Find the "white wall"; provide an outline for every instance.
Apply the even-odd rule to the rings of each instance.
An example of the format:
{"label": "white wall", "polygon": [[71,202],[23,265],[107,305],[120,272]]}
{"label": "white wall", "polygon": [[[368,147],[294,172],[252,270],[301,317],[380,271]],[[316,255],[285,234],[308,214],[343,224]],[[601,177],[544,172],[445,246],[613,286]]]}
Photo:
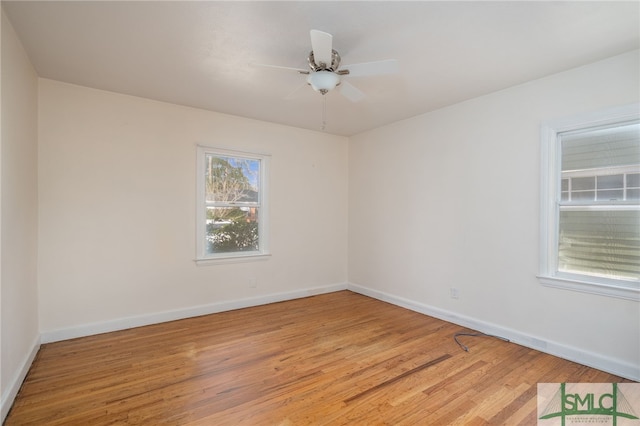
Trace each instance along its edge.
{"label": "white wall", "polygon": [[[478,98],[352,137],[349,146],[349,280],[358,291],[394,301],[462,323],[479,325],[515,336],[524,343],[606,368],[608,364],[619,372],[640,378],[640,304],[634,302],[544,287],[538,281],[539,233],[540,126],[543,121],[639,101],[639,52],[633,52]],[[459,289],[460,299],[450,299],[450,287]]]}
{"label": "white wall", "polygon": [[[345,288],[347,273],[347,138],[308,131],[40,79],[39,89],[39,269],[40,327],[45,341],[217,310],[219,306],[235,308],[237,300],[270,301],[273,294],[308,295],[307,289],[318,287]],[[207,266],[195,265],[196,144],[271,154],[270,204],[272,257],[265,261]],[[249,288],[249,278],[257,277],[257,288]]]}
{"label": "white wall", "polygon": [[1,118],[1,152],[0,223],[1,245],[0,250],[1,336],[0,365],[1,420],[5,417],[11,402],[16,394],[39,345],[37,276],[37,77],[9,21],[2,11],[1,38],[1,75],[2,95]]}

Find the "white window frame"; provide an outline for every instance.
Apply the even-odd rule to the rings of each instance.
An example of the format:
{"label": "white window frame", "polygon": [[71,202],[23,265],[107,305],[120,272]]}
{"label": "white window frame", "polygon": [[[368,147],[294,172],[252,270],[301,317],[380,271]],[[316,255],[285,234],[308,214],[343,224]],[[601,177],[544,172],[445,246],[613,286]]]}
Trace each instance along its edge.
{"label": "white window frame", "polygon": [[[269,249],[269,206],[268,183],[270,155],[259,153],[253,153],[201,145],[197,145],[197,164],[196,171],[197,177],[196,188],[197,192],[196,219],[196,257],[195,261],[197,265],[203,265],[223,263],[229,263],[265,260],[271,256]],[[205,158],[208,153],[218,156],[241,158],[261,161],[260,162],[258,219],[259,247],[258,251],[211,254],[206,251],[206,211],[205,182],[206,173]]]}
{"label": "white window frame", "polygon": [[640,120],[640,104],[632,104],[560,120],[543,123],[541,127],[541,191],[540,214],[540,270],[538,278],[541,283],[546,286],[636,301],[640,301],[640,283],[636,281],[619,280],[601,277],[595,277],[558,271],[558,236],[559,214],[561,194],[561,147],[558,136],[562,133]]}

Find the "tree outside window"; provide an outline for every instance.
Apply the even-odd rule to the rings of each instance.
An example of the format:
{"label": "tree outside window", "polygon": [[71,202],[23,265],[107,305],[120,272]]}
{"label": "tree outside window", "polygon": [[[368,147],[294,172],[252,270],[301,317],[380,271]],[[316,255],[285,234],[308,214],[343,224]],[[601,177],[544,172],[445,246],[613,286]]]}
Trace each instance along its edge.
{"label": "tree outside window", "polygon": [[199,155],[199,161],[203,171],[200,175],[202,180],[201,191],[203,200],[199,207],[205,211],[202,217],[204,224],[200,226],[204,235],[200,257],[209,258],[260,254],[265,251],[264,236],[264,178],[265,159],[258,156],[251,156],[232,152],[201,148]]}

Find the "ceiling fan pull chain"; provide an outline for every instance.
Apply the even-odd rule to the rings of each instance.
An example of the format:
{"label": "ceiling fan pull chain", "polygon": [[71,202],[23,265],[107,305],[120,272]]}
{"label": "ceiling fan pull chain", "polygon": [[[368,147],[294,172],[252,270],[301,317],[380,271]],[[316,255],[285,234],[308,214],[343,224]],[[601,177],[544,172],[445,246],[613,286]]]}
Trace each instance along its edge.
{"label": "ceiling fan pull chain", "polygon": [[321,130],[324,131],[325,131],[326,127],[326,96],[323,96],[322,117],[322,125]]}

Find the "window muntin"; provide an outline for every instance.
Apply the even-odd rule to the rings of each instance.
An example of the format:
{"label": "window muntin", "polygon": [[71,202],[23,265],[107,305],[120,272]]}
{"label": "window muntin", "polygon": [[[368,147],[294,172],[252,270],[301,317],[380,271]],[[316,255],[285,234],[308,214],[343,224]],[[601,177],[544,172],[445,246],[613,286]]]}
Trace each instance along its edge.
{"label": "window muntin", "polygon": [[266,176],[268,156],[230,151],[204,147],[198,147],[198,154],[198,260],[222,259],[259,256],[267,254],[266,210]]}
{"label": "window muntin", "polygon": [[636,300],[640,299],[640,110],[637,104],[604,112],[543,125],[543,145],[541,219],[541,271],[539,278],[544,285]]}
{"label": "window muntin", "polygon": [[638,173],[638,166],[631,165],[626,167],[613,167],[573,171],[562,171],[561,182],[561,203],[575,203],[579,202],[590,203],[612,203],[619,204],[623,202],[637,203],[640,197],[640,173]]}

